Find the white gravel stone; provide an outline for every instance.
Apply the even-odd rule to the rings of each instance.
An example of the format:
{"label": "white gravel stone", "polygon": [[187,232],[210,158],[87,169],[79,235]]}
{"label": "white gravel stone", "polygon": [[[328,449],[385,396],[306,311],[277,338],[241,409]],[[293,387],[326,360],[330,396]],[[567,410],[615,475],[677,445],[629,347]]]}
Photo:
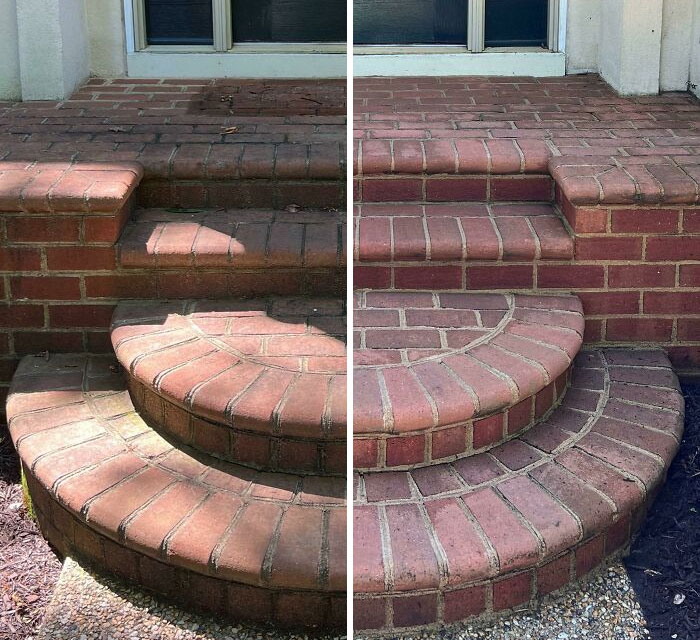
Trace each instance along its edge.
{"label": "white gravel stone", "polygon": [[[96,573],[68,557],[65,562],[42,625],[35,638],[26,640],[308,640],[308,635],[236,624],[229,625],[210,617],[186,612],[173,605],[158,600],[151,595],[104,575]],[[318,640],[345,640],[344,636],[317,635],[313,637]]]}

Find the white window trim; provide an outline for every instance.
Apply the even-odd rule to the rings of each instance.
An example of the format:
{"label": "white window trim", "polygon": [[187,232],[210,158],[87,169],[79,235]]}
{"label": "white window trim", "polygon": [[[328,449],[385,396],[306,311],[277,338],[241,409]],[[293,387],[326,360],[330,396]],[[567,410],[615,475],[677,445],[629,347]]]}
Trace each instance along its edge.
{"label": "white window trim", "polygon": [[[485,48],[485,34],[486,0],[468,0],[467,50],[471,53],[483,53],[488,51],[503,52],[505,48]],[[369,54],[406,53],[411,52],[416,54],[438,52],[451,53],[464,52],[465,47],[460,45],[361,45],[354,47],[354,54]],[[565,21],[567,0],[549,0],[548,23],[548,53],[557,53],[562,51],[563,40],[561,35],[562,21]],[[538,47],[519,47],[509,49],[527,52],[542,52]]]}

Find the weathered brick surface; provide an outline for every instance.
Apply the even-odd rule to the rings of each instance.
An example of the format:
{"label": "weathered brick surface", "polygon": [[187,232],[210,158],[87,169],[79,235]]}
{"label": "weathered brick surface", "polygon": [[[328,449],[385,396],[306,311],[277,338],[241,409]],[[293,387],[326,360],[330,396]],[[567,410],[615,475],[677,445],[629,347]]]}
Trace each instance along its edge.
{"label": "weathered brick surface", "polygon": [[573,296],[522,296],[441,292],[423,293],[372,290],[356,292],[354,343],[354,401],[355,467],[360,468],[409,468],[490,449],[534,425],[561,400],[567,388],[567,372],[582,343],[584,324],[580,302]]}
{"label": "weathered brick surface", "polygon": [[[340,478],[263,473],[246,467],[191,456],[159,436],[136,414],[113,358],[107,356],[59,355],[48,357],[27,357],[17,370],[8,404],[9,429],[28,475],[30,490],[47,536],[59,549],[80,555],[163,594],[194,606],[234,615],[239,619],[272,620],[282,625],[337,626],[343,623],[336,610],[345,585],[345,481]],[[286,600],[293,599],[299,607],[313,606],[314,616],[292,619]],[[240,597],[258,602],[249,613],[241,605]]]}
{"label": "weathered brick surface", "polygon": [[[263,207],[282,208],[293,203],[309,207],[343,207],[345,200],[345,149],[346,129],[344,81],[272,81],[258,82],[204,79],[196,80],[142,80],[129,78],[110,80],[92,79],[67,101],[7,103],[0,104],[0,160],[57,162],[137,162],[145,168],[145,181],[137,196],[142,206],[187,207]],[[37,198],[46,196],[39,187]]]}
{"label": "weathered brick surface", "polygon": [[355,565],[354,569],[356,629],[406,631],[411,628],[450,622],[533,604],[536,599],[582,577],[608,556],[624,548],[663,479],[683,433],[683,399],[669,360],[662,351],[609,350],[583,351],[576,360],[571,389],[556,412],[520,436],[492,451],[450,462],[404,471],[359,472],[355,485]]}
{"label": "weathered brick surface", "polygon": [[268,469],[344,473],[344,453],[346,437],[346,359],[344,302],[338,299],[316,298],[276,298],[213,302],[194,301],[121,303],[113,316],[111,336],[115,354],[127,374],[133,398],[138,410],[158,427],[183,442],[221,458]]}

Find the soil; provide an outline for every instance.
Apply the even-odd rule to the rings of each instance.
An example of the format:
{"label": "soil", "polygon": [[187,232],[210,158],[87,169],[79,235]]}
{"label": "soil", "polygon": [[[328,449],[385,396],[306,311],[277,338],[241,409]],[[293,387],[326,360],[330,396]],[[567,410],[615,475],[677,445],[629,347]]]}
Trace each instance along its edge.
{"label": "soil", "polygon": [[669,471],[668,478],[638,536],[634,542],[629,556],[624,562],[641,605],[654,640],[700,640],[700,378],[683,380],[682,386],[686,401],[686,429],[680,450]]}
{"label": "soil", "polygon": [[31,640],[41,621],[60,573],[61,563],[41,535],[37,526],[28,514],[23,497],[18,458],[5,427],[0,425],[0,640]]}

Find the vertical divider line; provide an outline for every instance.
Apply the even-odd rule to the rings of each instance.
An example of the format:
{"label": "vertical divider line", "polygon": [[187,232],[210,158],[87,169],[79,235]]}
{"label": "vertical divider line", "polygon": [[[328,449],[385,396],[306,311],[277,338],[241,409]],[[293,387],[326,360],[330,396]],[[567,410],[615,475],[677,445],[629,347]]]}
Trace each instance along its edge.
{"label": "vertical divider line", "polygon": [[354,209],[353,194],[353,166],[354,141],[353,128],[354,121],[353,98],[353,0],[347,0],[347,14],[346,95],[347,139],[346,164],[346,216],[347,234],[346,260],[347,330],[347,449],[347,576],[347,639],[353,638],[353,436],[353,350],[352,346],[353,310],[353,225],[352,227]]}

